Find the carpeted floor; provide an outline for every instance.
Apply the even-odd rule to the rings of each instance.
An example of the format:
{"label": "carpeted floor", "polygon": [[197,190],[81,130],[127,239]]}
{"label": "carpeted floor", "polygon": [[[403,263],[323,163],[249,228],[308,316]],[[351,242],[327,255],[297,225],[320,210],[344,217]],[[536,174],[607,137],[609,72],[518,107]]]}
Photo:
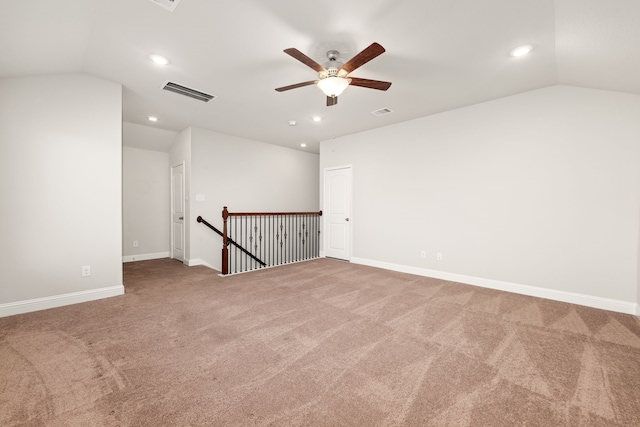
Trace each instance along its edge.
{"label": "carpeted floor", "polygon": [[0,319],[0,426],[232,426],[236,425],[375,426],[640,426],[640,321],[637,317],[324,259],[223,278],[205,267],[186,267],[176,261],[165,259],[125,264],[125,296]]}

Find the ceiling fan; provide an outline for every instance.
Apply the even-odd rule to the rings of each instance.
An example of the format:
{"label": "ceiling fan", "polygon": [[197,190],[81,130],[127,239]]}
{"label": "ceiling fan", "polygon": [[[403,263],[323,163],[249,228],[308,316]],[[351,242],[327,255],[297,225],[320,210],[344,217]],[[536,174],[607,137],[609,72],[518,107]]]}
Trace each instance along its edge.
{"label": "ceiling fan", "polygon": [[319,79],[299,83],[274,89],[280,92],[315,84],[324,92],[327,97],[327,106],[332,106],[337,104],[338,96],[350,85],[385,91],[391,86],[390,82],[353,77],[349,77],[350,73],[386,51],[380,44],[374,42],[344,64],[338,61],[340,53],[334,49],[327,52],[328,62],[324,67],[315,61],[295,48],[288,48],[283,51],[318,72]]}

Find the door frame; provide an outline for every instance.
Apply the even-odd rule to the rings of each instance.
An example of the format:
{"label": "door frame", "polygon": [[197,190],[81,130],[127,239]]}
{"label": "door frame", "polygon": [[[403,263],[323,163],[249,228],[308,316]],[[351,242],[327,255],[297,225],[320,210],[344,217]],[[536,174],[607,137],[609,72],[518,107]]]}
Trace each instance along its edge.
{"label": "door frame", "polygon": [[175,167],[182,166],[182,193],[183,211],[185,220],[183,220],[182,245],[182,257],[181,262],[186,263],[186,218],[187,200],[185,192],[186,186],[186,163],[184,160],[176,164],[170,166],[170,210],[169,214],[170,224],[170,258],[174,260],[174,250],[175,236],[173,224],[174,203],[175,199],[174,194],[174,175],[173,171]]}
{"label": "door frame", "polygon": [[327,172],[344,169],[348,169],[350,175],[348,183],[349,213],[349,218],[348,235],[349,243],[347,253],[347,261],[352,260],[353,248],[353,230],[354,218],[353,195],[353,165],[351,164],[327,167],[323,169],[322,186],[322,201],[323,221],[323,235],[321,253],[321,257],[326,257],[326,250],[328,243],[329,233],[326,231],[329,230],[329,218],[327,206],[325,206],[327,198],[327,189],[325,185],[327,174]]}

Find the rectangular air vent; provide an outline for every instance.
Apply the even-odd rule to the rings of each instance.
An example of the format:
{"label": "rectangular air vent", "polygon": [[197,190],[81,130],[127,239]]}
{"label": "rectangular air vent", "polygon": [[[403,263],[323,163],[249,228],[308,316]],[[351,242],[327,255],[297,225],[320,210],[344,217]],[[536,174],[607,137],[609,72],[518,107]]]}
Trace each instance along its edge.
{"label": "rectangular air vent", "polygon": [[192,89],[172,82],[168,81],[163,85],[162,89],[176,93],[198,100],[205,102],[209,102],[216,98],[216,96]]}
{"label": "rectangular air vent", "polygon": [[174,11],[180,1],[181,0],[150,0],[154,3],[172,12]]}
{"label": "rectangular air vent", "polygon": [[393,113],[393,110],[392,110],[388,108],[384,108],[370,112],[374,115],[377,116],[381,116]]}

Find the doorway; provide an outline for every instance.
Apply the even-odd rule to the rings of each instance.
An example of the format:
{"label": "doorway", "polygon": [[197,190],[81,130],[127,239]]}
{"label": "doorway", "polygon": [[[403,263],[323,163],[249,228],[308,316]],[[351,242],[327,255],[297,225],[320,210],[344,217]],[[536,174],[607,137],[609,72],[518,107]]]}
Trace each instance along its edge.
{"label": "doorway", "polygon": [[351,231],[352,227],[351,214],[351,193],[352,171],[351,166],[343,166],[324,170],[324,201],[323,206],[324,228],[324,252],[326,257],[329,257],[349,261],[351,257]]}
{"label": "doorway", "polygon": [[181,163],[171,168],[171,258],[184,262],[185,230],[184,221],[185,203],[184,190],[185,192],[184,171],[184,163]]}

